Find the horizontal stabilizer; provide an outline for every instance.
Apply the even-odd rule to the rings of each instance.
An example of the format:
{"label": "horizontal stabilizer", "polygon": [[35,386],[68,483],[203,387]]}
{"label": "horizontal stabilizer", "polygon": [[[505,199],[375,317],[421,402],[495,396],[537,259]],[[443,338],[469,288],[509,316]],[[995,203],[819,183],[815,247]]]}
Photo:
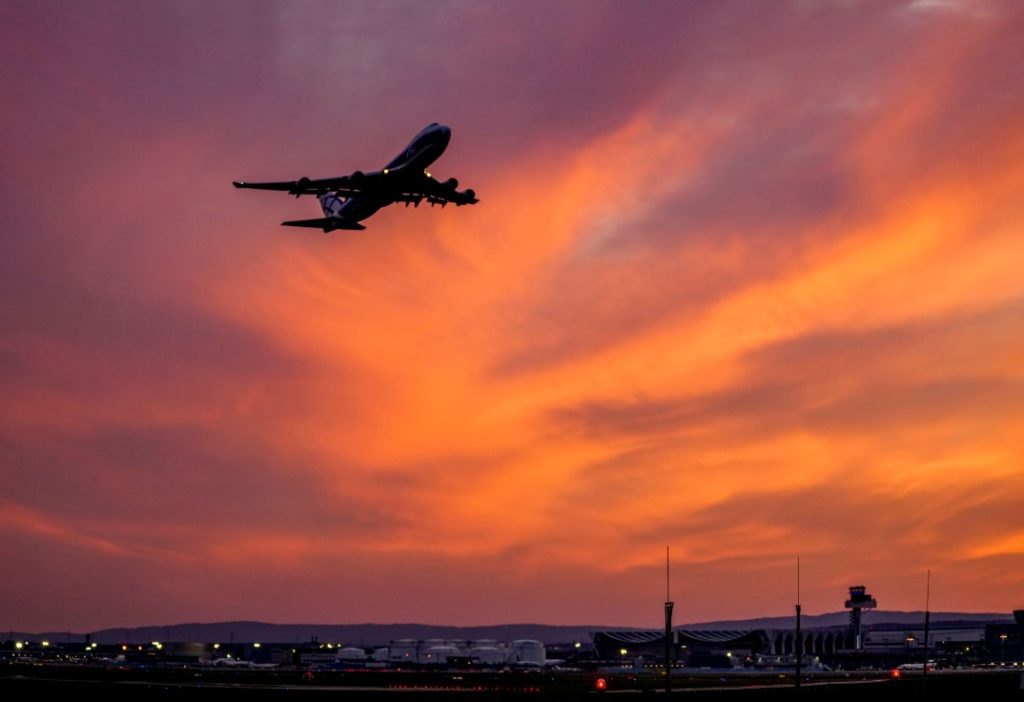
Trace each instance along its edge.
{"label": "horizontal stabilizer", "polygon": [[282,222],[282,226],[306,227],[320,229],[325,232],[341,229],[350,230],[364,230],[366,227],[354,221],[341,218],[317,218],[312,219],[288,221]]}

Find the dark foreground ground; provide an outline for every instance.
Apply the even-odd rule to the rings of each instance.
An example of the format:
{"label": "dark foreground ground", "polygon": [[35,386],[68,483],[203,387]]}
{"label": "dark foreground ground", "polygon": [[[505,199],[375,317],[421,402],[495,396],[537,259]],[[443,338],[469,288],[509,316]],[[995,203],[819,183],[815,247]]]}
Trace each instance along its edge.
{"label": "dark foreground ground", "polygon": [[[473,673],[314,672],[266,670],[152,669],[64,666],[2,665],[0,669],[0,699],[38,699],[43,695],[68,697],[85,695],[100,700],[211,700],[256,702],[285,700],[357,702],[362,700],[420,702],[495,700],[547,700],[624,702],[657,699],[667,702],[662,679],[652,675],[611,674],[566,672]],[[928,698],[956,700],[1024,700],[1020,671],[942,671],[895,680],[885,673],[819,673],[805,680],[799,692],[793,688],[792,674],[721,674],[705,673],[673,677],[672,700],[775,700],[799,698],[819,700],[911,700]],[[597,689],[598,678],[603,678],[607,687],[604,692]]]}

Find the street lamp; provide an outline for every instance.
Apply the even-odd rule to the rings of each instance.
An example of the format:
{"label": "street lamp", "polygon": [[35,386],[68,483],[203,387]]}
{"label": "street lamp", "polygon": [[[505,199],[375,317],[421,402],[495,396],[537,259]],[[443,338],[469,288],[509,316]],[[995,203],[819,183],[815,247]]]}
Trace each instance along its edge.
{"label": "street lamp", "polygon": [[1008,637],[1007,633],[1003,633],[999,635],[1001,642],[1001,665],[1005,667],[1005,651],[1006,641]]}

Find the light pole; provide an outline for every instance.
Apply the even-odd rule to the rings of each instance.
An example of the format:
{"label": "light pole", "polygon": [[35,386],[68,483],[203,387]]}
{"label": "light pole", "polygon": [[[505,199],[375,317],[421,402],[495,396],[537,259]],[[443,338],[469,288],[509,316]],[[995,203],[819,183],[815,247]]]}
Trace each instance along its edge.
{"label": "light pole", "polygon": [[671,692],[671,672],[673,640],[672,619],[674,603],[671,599],[670,590],[670,562],[669,557],[670,553],[668,545],[666,548],[666,599],[664,604],[665,622],[665,637],[664,660],[665,684],[664,688],[667,697]]}
{"label": "light pole", "polygon": [[803,641],[801,629],[800,577],[800,558],[798,555],[797,560],[797,601],[795,605],[795,612],[796,616],[795,627],[795,653],[796,657],[795,666],[794,686],[796,691],[799,692],[801,684],[803,649]]}
{"label": "light pole", "polygon": [[1005,651],[1006,641],[1009,636],[1005,633],[1001,633],[999,637],[1001,641],[1001,666],[1005,666]]}

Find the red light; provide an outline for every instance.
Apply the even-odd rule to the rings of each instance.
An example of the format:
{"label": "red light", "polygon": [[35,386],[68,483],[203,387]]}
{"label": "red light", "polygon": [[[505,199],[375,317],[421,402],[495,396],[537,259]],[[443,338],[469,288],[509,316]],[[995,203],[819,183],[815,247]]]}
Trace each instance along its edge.
{"label": "red light", "polygon": [[901,671],[898,669],[893,669],[891,674],[893,679],[899,679],[901,676]]}
{"label": "red light", "polygon": [[603,691],[607,689],[607,681],[603,678],[598,678],[596,682],[596,689],[599,691]]}

